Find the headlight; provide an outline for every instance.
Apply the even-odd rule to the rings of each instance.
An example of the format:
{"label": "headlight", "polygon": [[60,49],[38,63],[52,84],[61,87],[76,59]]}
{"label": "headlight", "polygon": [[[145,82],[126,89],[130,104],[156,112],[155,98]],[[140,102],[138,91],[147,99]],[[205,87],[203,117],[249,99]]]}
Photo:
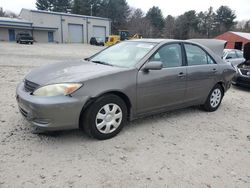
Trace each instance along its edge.
{"label": "headlight", "polygon": [[38,96],[52,96],[67,95],[71,94],[77,90],[82,86],[82,84],[76,83],[64,83],[60,84],[55,84],[44,86],[39,88],[33,92],[33,95]]}

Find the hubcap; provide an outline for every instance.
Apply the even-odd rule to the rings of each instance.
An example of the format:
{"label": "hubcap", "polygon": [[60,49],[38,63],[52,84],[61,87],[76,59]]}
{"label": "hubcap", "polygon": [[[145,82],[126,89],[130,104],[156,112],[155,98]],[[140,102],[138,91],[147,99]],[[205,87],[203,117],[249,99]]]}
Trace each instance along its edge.
{"label": "hubcap", "polygon": [[100,109],[96,116],[96,126],[99,132],[100,131],[101,133],[108,134],[113,132],[120,126],[122,119],[122,111],[120,107],[116,104],[110,103],[111,104],[107,104]]}
{"label": "hubcap", "polygon": [[221,100],[221,93],[220,89],[217,89],[213,90],[213,91],[210,98],[210,103],[213,108],[216,108],[219,104]]}

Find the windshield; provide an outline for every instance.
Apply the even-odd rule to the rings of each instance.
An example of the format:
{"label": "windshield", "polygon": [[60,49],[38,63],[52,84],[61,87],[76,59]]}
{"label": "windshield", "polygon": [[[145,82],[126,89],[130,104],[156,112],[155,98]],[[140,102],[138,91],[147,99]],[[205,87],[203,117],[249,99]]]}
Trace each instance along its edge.
{"label": "windshield", "polygon": [[24,34],[20,34],[20,36],[31,36],[27,33],[22,33]]}
{"label": "windshield", "polygon": [[115,66],[123,67],[127,67],[127,68],[135,66],[146,54],[156,46],[156,43],[141,42],[137,42],[127,41],[126,42],[122,42],[115,45],[105,50],[93,57],[90,61],[97,62],[103,62],[103,63]]}
{"label": "windshield", "polygon": [[102,38],[96,37],[96,41],[99,42],[103,42],[103,39]]}

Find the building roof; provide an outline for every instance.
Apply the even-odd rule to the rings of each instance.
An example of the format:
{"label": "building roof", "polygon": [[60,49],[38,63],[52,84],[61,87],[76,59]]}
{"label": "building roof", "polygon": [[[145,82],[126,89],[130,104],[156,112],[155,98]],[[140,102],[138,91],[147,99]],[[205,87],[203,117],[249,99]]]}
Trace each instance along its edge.
{"label": "building roof", "polygon": [[0,17],[0,27],[9,28],[26,29],[39,30],[54,31],[58,29],[59,28],[53,27],[45,27],[33,26],[33,23],[29,21],[19,18],[12,18],[4,17]]}
{"label": "building roof", "polygon": [[111,19],[102,17],[90,16],[84,15],[74,14],[68,13],[58,12],[48,11],[40,10],[36,10],[26,9],[24,8],[20,11],[25,10],[32,12],[41,13],[48,14],[57,15],[68,16],[75,17],[88,18],[93,19],[104,20],[111,21]]}
{"label": "building roof", "polygon": [[0,17],[0,22],[4,22],[15,23],[26,23],[31,24],[33,23],[27,20],[25,20],[21,18],[14,18],[4,17]]}
{"label": "building roof", "polygon": [[250,40],[250,33],[241,32],[237,32],[229,31],[232,33],[246,39]]}

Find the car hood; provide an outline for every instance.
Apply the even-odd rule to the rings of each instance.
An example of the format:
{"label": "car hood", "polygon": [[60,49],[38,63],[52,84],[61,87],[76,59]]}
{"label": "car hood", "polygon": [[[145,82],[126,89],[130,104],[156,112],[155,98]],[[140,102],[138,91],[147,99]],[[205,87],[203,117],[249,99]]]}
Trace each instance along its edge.
{"label": "car hood", "polygon": [[126,68],[113,67],[113,66],[98,64],[91,62],[80,60],[78,61],[74,61],[57,63],[40,67],[35,69],[28,74],[25,78],[27,80],[40,85],[45,85],[57,83],[80,82],[94,78],[122,71]]}

